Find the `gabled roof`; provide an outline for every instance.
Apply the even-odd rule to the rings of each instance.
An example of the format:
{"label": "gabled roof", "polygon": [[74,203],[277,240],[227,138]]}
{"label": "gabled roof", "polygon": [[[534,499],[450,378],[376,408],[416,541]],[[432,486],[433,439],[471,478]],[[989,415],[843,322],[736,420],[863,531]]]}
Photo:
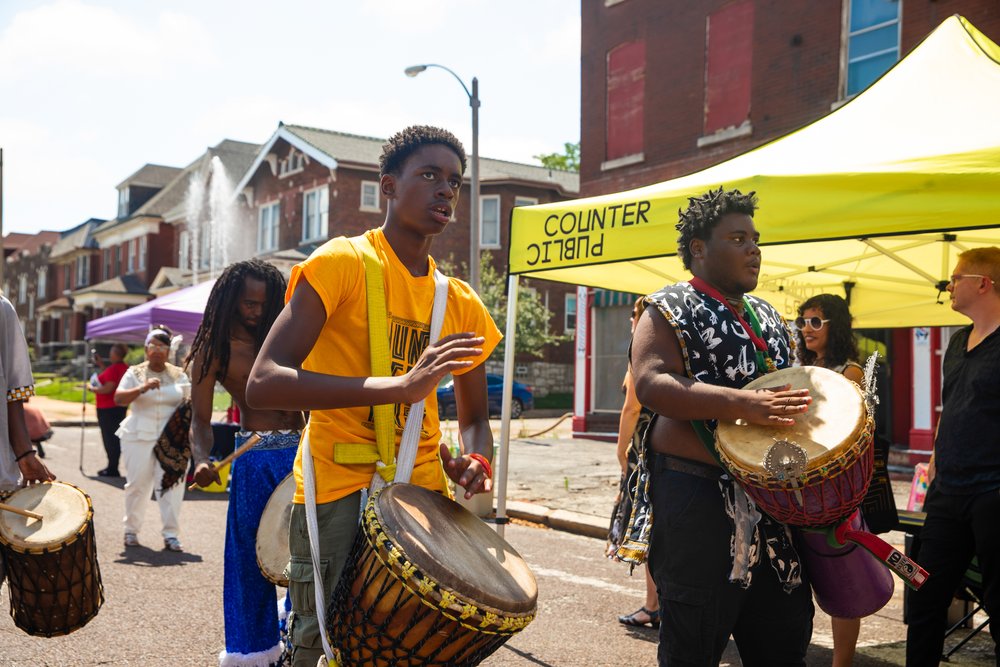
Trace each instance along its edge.
{"label": "gabled roof", "polygon": [[177,176],[181,169],[177,167],[153,164],[146,164],[116,186],[116,190],[128,186],[154,187],[162,188]]}
{"label": "gabled roof", "polygon": [[[279,123],[278,129],[260,150],[256,158],[237,185],[236,191],[240,192],[250,181],[277,141],[282,139],[327,167],[334,169],[341,163],[371,167],[377,170],[385,139],[350,134],[317,128]],[[562,194],[573,194],[579,192],[579,177],[577,173],[550,169],[545,167],[480,157],[480,183],[515,181],[553,187]]]}
{"label": "gabled roof", "polygon": [[81,288],[73,292],[74,297],[89,293],[112,294],[150,295],[143,283],[136,274],[126,274],[92,285]]}
{"label": "gabled roof", "polygon": [[44,244],[53,245],[60,239],[60,232],[47,230],[32,234],[12,232],[3,237],[3,243],[4,255],[12,255],[35,254]]}
{"label": "gabled roof", "polygon": [[80,249],[89,249],[98,247],[97,243],[92,234],[100,224],[106,222],[102,219],[92,218],[62,233],[60,239],[54,243],[50,256],[53,259]]}

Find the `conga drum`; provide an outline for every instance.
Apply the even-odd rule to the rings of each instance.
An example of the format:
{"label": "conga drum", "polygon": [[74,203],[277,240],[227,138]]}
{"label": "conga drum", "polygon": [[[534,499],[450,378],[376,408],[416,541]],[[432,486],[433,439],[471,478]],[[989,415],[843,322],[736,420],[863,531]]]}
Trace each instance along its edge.
{"label": "conga drum", "polygon": [[290,517],[295,486],[294,476],[290,474],[273,491],[262,514],[257,533],[256,544],[257,562],[263,576],[277,586],[288,587],[288,581],[284,573],[290,559],[289,536]]}
{"label": "conga drum", "polygon": [[342,666],[465,666],[478,664],[533,620],[537,603],[537,582],[524,561],[511,546],[473,514],[442,495],[410,484],[394,484],[373,495],[367,504],[353,548],[329,606],[328,632]]}
{"label": "conga drum", "polygon": [[40,520],[0,510],[0,547],[6,562],[11,611],[15,625],[31,635],[50,637],[68,634],[83,626],[96,615],[104,600],[103,588],[97,560],[91,499],[76,486],[60,482],[47,482],[26,487],[15,492],[5,502],[11,506],[41,514]]}
{"label": "conga drum", "polygon": [[719,422],[716,432],[717,451],[724,465],[761,509],[782,523],[811,527],[826,527],[850,516],[863,500],[872,476],[874,422],[858,386],[837,372],[815,366],[782,369],[758,378],[746,385],[743,389],[760,390],[789,384],[792,389],[808,388],[812,401],[807,411],[794,416],[795,425],[786,427],[753,425],[742,422]]}

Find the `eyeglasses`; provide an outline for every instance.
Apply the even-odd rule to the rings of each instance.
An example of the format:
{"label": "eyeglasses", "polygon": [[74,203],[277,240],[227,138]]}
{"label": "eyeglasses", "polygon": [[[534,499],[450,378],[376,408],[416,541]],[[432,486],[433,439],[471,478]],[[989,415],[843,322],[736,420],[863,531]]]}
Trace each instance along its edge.
{"label": "eyeglasses", "polygon": [[166,345],[158,343],[150,343],[147,347],[148,351],[159,352],[165,352],[170,350],[169,345]]}
{"label": "eyeglasses", "polygon": [[950,277],[949,284],[954,285],[958,282],[957,281],[963,278],[972,278],[987,279],[991,284],[995,284],[995,282],[990,276],[979,274],[955,274]]}
{"label": "eyeglasses", "polygon": [[819,330],[823,328],[824,324],[830,321],[829,319],[823,319],[817,316],[810,317],[809,319],[799,316],[794,321],[796,328],[800,330],[805,328],[807,324],[813,330]]}

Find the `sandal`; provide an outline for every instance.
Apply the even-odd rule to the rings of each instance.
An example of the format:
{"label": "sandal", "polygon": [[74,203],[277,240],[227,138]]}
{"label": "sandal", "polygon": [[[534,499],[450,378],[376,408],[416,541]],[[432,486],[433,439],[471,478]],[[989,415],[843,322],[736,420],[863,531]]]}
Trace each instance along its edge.
{"label": "sandal", "polygon": [[[649,626],[655,629],[659,628],[660,624],[660,610],[649,610],[643,606],[638,610],[628,615],[618,616],[619,622],[626,626],[641,627]],[[647,621],[641,621],[636,616],[640,614],[645,614],[650,619]]]}

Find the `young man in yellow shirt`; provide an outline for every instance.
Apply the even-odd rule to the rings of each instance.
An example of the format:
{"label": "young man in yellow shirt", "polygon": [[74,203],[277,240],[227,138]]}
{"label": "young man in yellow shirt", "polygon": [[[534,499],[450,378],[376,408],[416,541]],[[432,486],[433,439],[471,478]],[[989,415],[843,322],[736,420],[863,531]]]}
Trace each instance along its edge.
{"label": "young man in yellow shirt", "polygon": [[[466,497],[493,490],[488,464],[494,451],[488,411],[484,363],[502,336],[476,293],[463,281],[448,277],[447,302],[440,340],[428,346],[435,285],[431,241],[451,223],[458,200],[467,158],[459,140],[445,130],[414,125],[388,139],[380,159],[380,189],[388,208],[383,226],[364,234],[381,263],[388,316],[392,376],[372,377],[368,338],[368,308],[362,239],[334,238],[292,270],[285,308],[277,318],[250,374],[246,398],[256,408],[310,411],[309,437],[316,474],[316,498],[325,601],[329,600],[347,558],[357,530],[361,495],[375,475],[375,464],[338,463],[338,443],[376,443],[372,405],[395,404],[395,440],[398,445],[408,406],[427,399],[411,483],[443,492],[448,478],[466,489]],[[295,464],[296,489],[291,517],[289,587],[293,610],[289,625],[293,664],[314,666],[323,654],[315,607],[313,573],[305,515],[301,444]],[[460,432],[465,454],[454,458],[441,442],[435,389],[448,373],[454,374]]]}

